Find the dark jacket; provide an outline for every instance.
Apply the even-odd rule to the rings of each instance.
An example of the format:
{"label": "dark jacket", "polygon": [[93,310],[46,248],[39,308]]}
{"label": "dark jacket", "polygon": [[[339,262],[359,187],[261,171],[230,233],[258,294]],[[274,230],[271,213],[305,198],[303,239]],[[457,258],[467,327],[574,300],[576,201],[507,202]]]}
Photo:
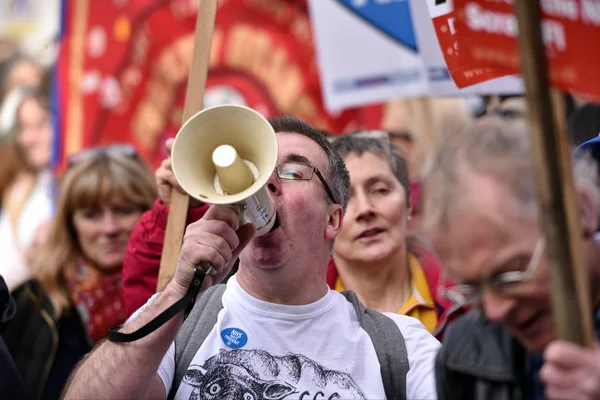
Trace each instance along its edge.
{"label": "dark jacket", "polygon": [[[24,385],[13,359],[2,338],[0,338],[0,392],[3,398],[19,400],[26,399],[26,394]],[[3,278],[0,275],[0,331],[7,325],[14,316],[16,311],[16,306],[14,301],[10,294]]]}
{"label": "dark jacket", "polygon": [[[535,365],[540,366],[543,362],[540,356],[530,356],[508,329],[499,324],[491,322],[478,310],[473,310],[450,324],[446,331],[441,349],[437,356],[435,370],[438,396],[439,400],[459,399],[496,400],[529,399],[542,397],[543,388],[535,372]],[[594,317],[595,336],[600,340],[600,309],[596,309]]]}
{"label": "dark jacket", "polygon": [[92,348],[78,314],[75,309],[67,310],[59,320],[55,320],[52,306],[39,285],[33,280],[16,289],[13,295],[17,308],[16,314],[12,321],[7,325],[2,334],[7,346],[13,357],[27,390],[28,399],[58,399],[67,380],[69,375],[76,365]]}
{"label": "dark jacket", "polygon": [[435,370],[438,395],[439,400],[462,399],[508,400],[530,398],[526,384],[522,380],[525,375],[526,354],[524,349],[505,327],[489,321],[477,310],[473,310],[455,321],[447,327],[441,349],[437,356]]}

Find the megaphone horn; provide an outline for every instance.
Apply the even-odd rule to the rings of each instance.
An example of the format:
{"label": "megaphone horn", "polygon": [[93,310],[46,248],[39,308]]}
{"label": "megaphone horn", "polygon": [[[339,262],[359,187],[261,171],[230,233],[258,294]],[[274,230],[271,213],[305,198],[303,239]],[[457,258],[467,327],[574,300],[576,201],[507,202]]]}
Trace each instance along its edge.
{"label": "megaphone horn", "polygon": [[202,110],[185,122],[175,137],[171,155],[173,171],[178,182],[187,194],[196,199],[209,204],[224,204],[232,206],[237,210],[241,220],[249,221],[255,224],[257,237],[271,231],[276,219],[274,204],[266,185],[276,166],[278,154],[278,147],[275,133],[269,122],[257,112],[247,107],[238,105],[221,105]]}

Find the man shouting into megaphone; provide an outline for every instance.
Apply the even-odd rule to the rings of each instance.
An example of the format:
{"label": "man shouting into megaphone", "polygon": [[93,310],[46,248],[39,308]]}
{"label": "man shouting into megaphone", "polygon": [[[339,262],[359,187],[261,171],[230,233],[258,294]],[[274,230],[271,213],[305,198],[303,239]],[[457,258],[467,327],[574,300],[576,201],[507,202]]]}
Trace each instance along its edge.
{"label": "man shouting into megaphone", "polygon": [[[175,274],[163,292],[154,296],[130,318],[120,332],[131,333],[145,326],[187,294],[197,267],[209,263],[217,270],[216,275],[206,275],[193,309],[184,320],[184,310],[147,336],[130,343],[104,342],[91,353],[75,372],[66,391],[66,398],[84,398],[269,399],[436,399],[433,365],[439,344],[418,320],[398,314],[383,314],[363,308],[353,293],[341,293],[328,289],[326,278],[327,263],[334,238],[339,233],[350,193],[350,178],[342,159],[321,133],[304,122],[288,117],[280,117],[270,122],[276,133],[279,150],[277,164],[266,185],[275,206],[277,220],[271,231],[257,238],[252,224],[241,225],[237,213],[228,205],[211,205],[202,217],[187,227]],[[166,162],[162,164],[161,181],[176,184]],[[218,284],[229,272],[239,256],[239,271],[224,284]],[[168,192],[161,189],[164,200]]]}

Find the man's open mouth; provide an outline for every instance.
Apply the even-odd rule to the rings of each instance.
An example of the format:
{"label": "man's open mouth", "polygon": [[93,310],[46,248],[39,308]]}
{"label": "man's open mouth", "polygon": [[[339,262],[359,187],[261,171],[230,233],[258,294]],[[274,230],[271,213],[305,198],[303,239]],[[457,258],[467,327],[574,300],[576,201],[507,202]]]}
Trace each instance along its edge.
{"label": "man's open mouth", "polygon": [[280,224],[279,219],[277,214],[276,213],[275,220],[275,221],[272,227],[269,232],[270,233],[275,230],[275,229],[279,227]]}

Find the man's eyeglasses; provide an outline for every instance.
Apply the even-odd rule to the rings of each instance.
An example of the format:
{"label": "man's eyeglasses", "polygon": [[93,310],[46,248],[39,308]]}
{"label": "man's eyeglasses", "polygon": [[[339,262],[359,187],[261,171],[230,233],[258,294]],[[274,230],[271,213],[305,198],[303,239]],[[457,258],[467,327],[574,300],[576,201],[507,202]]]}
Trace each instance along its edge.
{"label": "man's eyeglasses", "polygon": [[298,163],[285,163],[277,166],[276,171],[279,178],[287,180],[311,180],[315,173],[322,184],[329,197],[334,204],[339,204],[336,200],[330,188],[326,182],[325,179],[319,169],[311,165]]}
{"label": "man's eyeglasses", "polygon": [[68,157],[67,162],[69,168],[86,160],[104,155],[118,155],[131,158],[138,158],[138,154],[136,149],[134,146],[125,144],[114,144],[108,146],[88,148],[74,154]]}
{"label": "man's eyeglasses", "polygon": [[521,284],[530,281],[534,274],[539,264],[545,246],[545,242],[544,238],[540,238],[537,243],[530,259],[527,265],[523,270],[501,273],[485,279],[483,283],[477,285],[465,284],[460,284],[447,288],[440,288],[440,295],[456,303],[463,305],[477,305],[481,303],[483,291],[486,287],[493,291],[500,296],[509,297],[518,294]]}

